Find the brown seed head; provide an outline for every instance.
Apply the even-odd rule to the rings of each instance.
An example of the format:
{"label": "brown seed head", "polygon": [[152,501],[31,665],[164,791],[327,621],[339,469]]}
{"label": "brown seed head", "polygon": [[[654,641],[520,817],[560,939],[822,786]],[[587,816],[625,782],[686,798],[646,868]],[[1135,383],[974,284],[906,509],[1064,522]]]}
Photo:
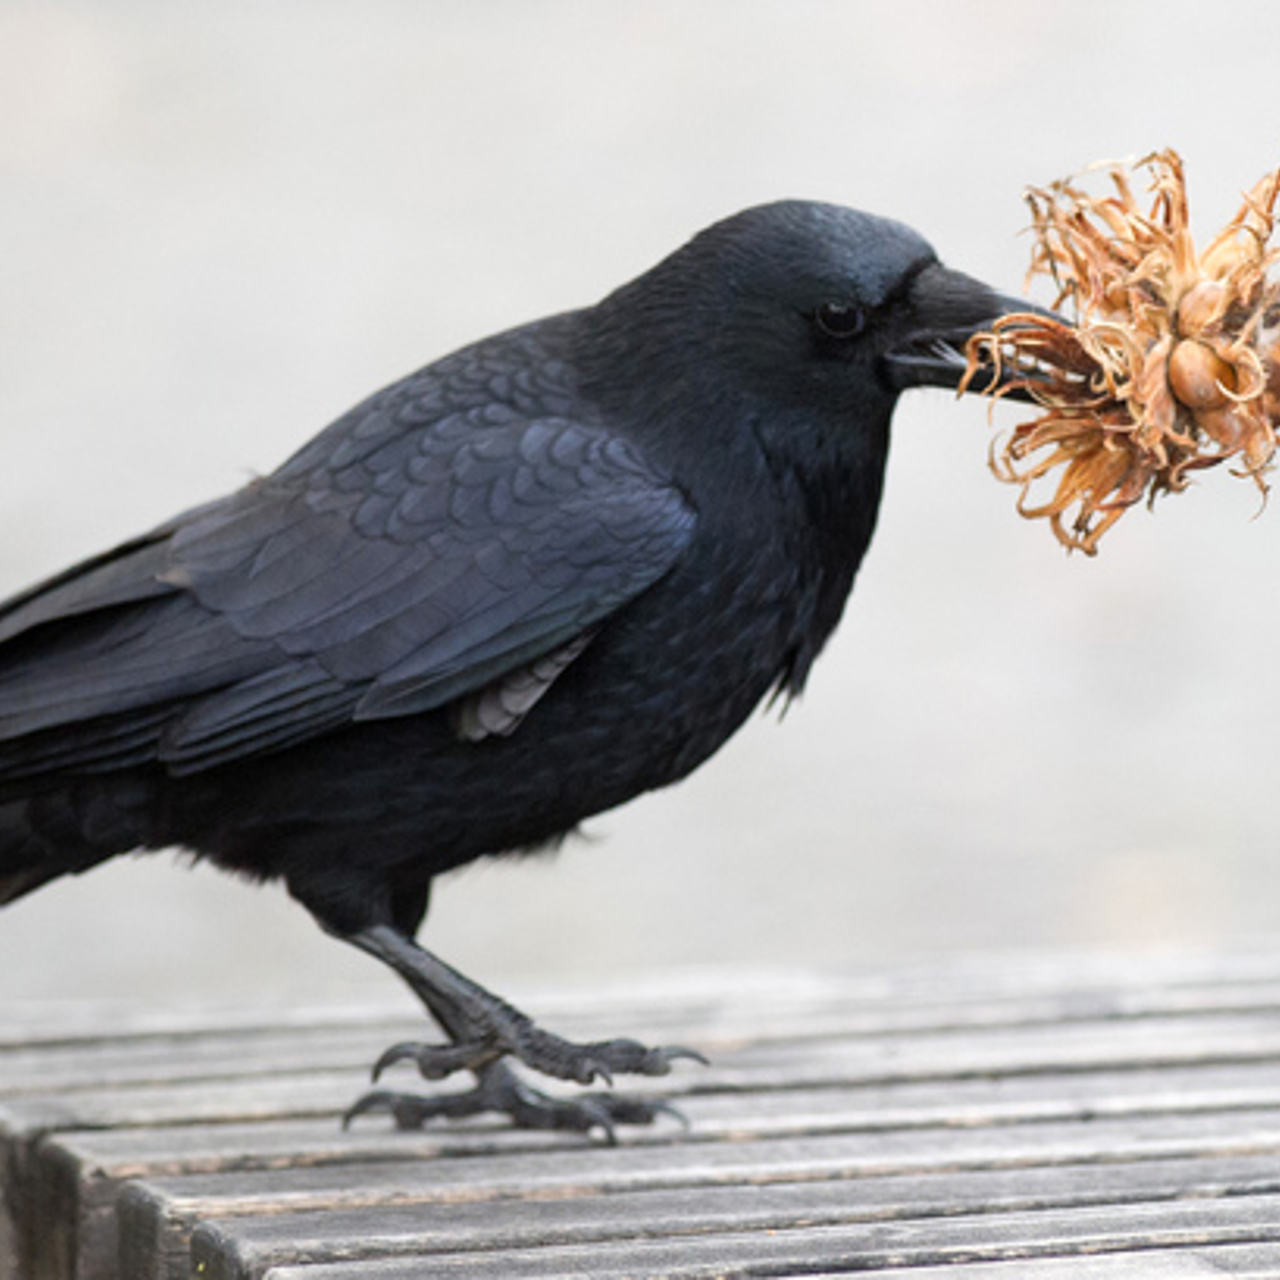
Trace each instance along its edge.
{"label": "brown seed head", "polygon": [[[1093,554],[1101,536],[1131,504],[1186,488],[1191,473],[1234,457],[1262,492],[1276,447],[1275,423],[1280,415],[1280,282],[1268,278],[1279,252],[1269,248],[1280,170],[1270,173],[1247,194],[1238,213],[1200,255],[1191,238],[1182,161],[1174,151],[1163,151],[1138,162],[1150,175],[1151,202],[1141,207],[1123,170],[1110,171],[1114,194],[1093,196],[1066,180],[1028,193],[1035,239],[1030,276],[1047,275],[1056,285],[1055,309],[1069,304],[1075,312],[1075,325],[1034,314],[1007,316],[969,342],[969,378],[982,366],[1004,374],[997,396],[1017,386],[1030,395],[1043,411],[992,448],[992,467],[999,477],[1022,487],[1018,508],[1024,515],[1046,517],[1063,545]],[[1031,487],[1060,469],[1055,490],[1045,501],[1032,502]]]}

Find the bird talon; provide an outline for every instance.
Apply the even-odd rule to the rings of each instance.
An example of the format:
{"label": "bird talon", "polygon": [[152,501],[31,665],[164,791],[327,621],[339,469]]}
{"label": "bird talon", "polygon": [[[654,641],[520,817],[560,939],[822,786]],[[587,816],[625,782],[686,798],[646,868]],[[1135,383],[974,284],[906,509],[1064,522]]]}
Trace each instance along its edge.
{"label": "bird talon", "polygon": [[691,1124],[688,1118],[682,1110],[664,1100],[654,1100],[650,1105],[655,1113],[668,1116],[676,1121],[686,1133],[690,1130]]}
{"label": "bird talon", "polygon": [[372,1090],[362,1095],[344,1112],[341,1123],[343,1130],[348,1130],[355,1119],[362,1115],[381,1110],[393,1111],[393,1094],[388,1090]]}
{"label": "bird talon", "polygon": [[384,1051],[372,1068],[372,1078],[376,1082],[387,1068],[399,1062],[412,1061],[420,1074],[426,1080],[442,1080],[460,1070],[478,1070],[502,1055],[500,1050],[485,1041],[466,1041],[461,1043],[440,1045],[411,1042],[401,1042]]}
{"label": "bird talon", "polygon": [[371,1070],[371,1078],[376,1083],[387,1068],[399,1062],[410,1059],[416,1059],[421,1046],[413,1042],[401,1042],[391,1046],[382,1053],[374,1064]]}
{"label": "bird talon", "polygon": [[645,1074],[668,1074],[673,1062],[683,1060],[691,1061],[703,1066],[710,1066],[709,1059],[699,1051],[683,1046],[668,1046],[649,1051],[654,1055],[660,1055],[661,1067],[653,1071],[646,1071]]}

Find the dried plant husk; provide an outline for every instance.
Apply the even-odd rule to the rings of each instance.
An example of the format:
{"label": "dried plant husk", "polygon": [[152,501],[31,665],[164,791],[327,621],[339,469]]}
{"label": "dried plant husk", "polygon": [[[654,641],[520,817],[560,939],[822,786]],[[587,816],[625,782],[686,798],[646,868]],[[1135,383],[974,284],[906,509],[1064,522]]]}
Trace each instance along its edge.
{"label": "dried plant husk", "polygon": [[1017,509],[1027,517],[1045,517],[1062,544],[1094,555],[1101,535],[1134,503],[1186,488],[1193,472],[1235,458],[1234,474],[1249,478],[1265,496],[1280,414],[1280,284],[1268,278],[1280,252],[1269,247],[1280,172],[1271,172],[1246,194],[1240,209],[1202,253],[1197,253],[1190,233],[1183,165],[1177,153],[1167,149],[1138,162],[1150,175],[1150,202],[1139,204],[1124,168],[1110,169],[1113,193],[1093,196],[1068,179],[1028,193],[1035,243],[1029,277],[1047,276],[1057,288],[1053,309],[1071,307],[1074,323],[1031,312],[1006,316],[970,341],[965,386],[980,368],[997,373],[995,397],[1019,389],[1042,410],[992,446],[991,466],[998,477],[1022,487]]}

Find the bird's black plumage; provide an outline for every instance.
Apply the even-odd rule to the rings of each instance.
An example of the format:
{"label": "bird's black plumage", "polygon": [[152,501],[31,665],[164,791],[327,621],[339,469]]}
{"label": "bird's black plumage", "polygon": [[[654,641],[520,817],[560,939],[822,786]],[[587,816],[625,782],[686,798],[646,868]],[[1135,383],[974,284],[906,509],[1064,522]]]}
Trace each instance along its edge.
{"label": "bird's black plumage", "polygon": [[656,1108],[599,1095],[577,1104],[553,1103],[519,1084],[504,1059],[581,1082],[617,1071],[663,1071],[681,1053],[619,1041],[576,1047],[547,1034],[412,943],[435,875],[477,857],[552,842],[587,816],[683,776],[718,748],[770,691],[797,692],[842,611],[877,517],[892,409],[904,386],[956,383],[962,338],[1008,308],[987,287],[940,267],[927,243],[904,226],[839,207],[784,201],[726,219],[601,303],[486,339],[399,381],[350,411],[273,473],[0,605],[0,901],[129,849],[181,845],[230,869],[282,880],[324,927],[397,968],[449,1034],[448,1047],[397,1047],[431,1076],[469,1067],[480,1081],[461,1101],[372,1095],[404,1123],[494,1105],[524,1123],[583,1128],[651,1118]]}

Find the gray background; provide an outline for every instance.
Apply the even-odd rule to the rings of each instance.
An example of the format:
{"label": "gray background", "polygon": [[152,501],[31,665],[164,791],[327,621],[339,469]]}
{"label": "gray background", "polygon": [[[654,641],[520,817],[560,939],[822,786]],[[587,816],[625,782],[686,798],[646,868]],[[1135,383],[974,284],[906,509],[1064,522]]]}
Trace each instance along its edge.
{"label": "gray background", "polygon": [[[831,199],[909,220],[956,266],[1016,291],[1029,256],[1021,189],[1097,161],[1175,144],[1187,156],[1196,224],[1209,233],[1280,154],[1275,105],[1280,6],[1199,3],[664,0],[658,3],[273,0],[0,2],[0,590],[8,591],[268,468],[365,393],[465,341],[519,321],[595,299],[728,211],[782,195]],[[901,405],[881,526],[841,632],[783,725],[763,714],[691,782],[598,819],[550,865],[486,865],[443,884],[426,939],[480,979],[581,979],[675,965],[855,963],[964,948],[1191,946],[1280,931],[1280,862],[1272,846],[1280,516],[1225,473],[1210,474],[1188,495],[1124,519],[1096,561],[1066,556],[987,473],[987,407],[930,391]],[[323,938],[278,889],[251,891],[207,869],[182,874],[168,856],[122,862],[14,906],[0,917],[0,998],[313,999],[390,989],[371,963]]]}

